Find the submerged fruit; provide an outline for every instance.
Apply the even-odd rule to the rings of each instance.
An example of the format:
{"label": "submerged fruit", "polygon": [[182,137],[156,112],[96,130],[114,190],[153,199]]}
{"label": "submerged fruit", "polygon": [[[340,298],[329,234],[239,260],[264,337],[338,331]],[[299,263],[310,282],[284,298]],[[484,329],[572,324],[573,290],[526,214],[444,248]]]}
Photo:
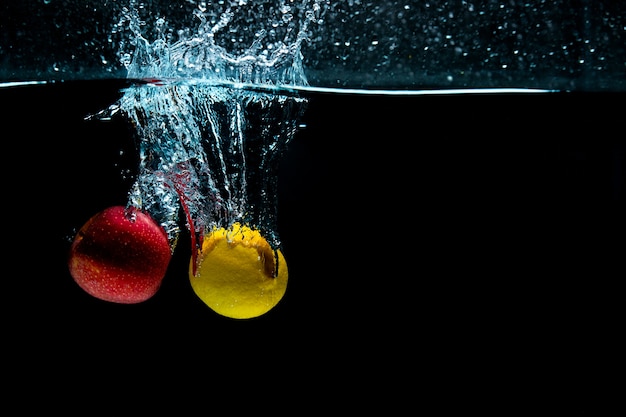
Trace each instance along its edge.
{"label": "submerged fruit", "polygon": [[70,250],[68,262],[70,273],[80,287],[94,297],[107,301],[128,304],[142,302],[152,297],[158,290],[166,273],[172,254],[166,233],[148,214],[131,207],[112,206],[96,214],[84,224],[75,237]]}
{"label": "submerged fruit", "polygon": [[223,316],[240,319],[253,318],[267,313],[281,300],[286,290],[288,275],[287,265],[281,250],[273,249],[259,231],[236,223],[229,229],[220,228],[205,236],[197,262],[197,269],[194,275],[193,257],[190,264],[189,275],[192,288],[198,297],[213,310]]}

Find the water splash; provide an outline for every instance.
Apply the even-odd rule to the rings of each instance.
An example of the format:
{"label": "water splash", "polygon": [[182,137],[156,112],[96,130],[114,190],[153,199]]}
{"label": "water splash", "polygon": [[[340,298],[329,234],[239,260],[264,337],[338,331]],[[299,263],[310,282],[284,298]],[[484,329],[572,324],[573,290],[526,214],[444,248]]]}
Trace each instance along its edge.
{"label": "water splash", "polygon": [[218,83],[230,82],[260,85],[308,85],[303,68],[302,44],[309,38],[314,26],[322,23],[323,9],[320,0],[290,1],[241,1],[210,3],[200,0],[195,8],[187,9],[190,19],[176,15],[175,22],[188,24],[182,28],[171,28],[166,17],[154,16],[155,10],[149,10],[139,2],[131,1],[130,6],[123,9],[123,14],[113,30],[121,37],[119,57],[128,73],[128,78],[171,80],[185,79],[189,80]]}
{"label": "water splash", "polygon": [[187,226],[198,244],[205,233],[215,227],[228,227],[237,222],[249,225],[261,231],[273,247],[278,247],[280,243],[276,231],[277,164],[297,130],[299,119],[306,107],[307,102],[304,98],[201,85],[174,84],[136,87],[127,90],[120,103],[120,107],[136,128],[140,146],[140,163],[138,177],[129,195],[129,204],[145,209],[164,226],[172,242],[176,242],[179,231],[178,212],[181,205],[186,216]]}
{"label": "water splash", "polygon": [[211,3],[200,1],[189,11],[190,26],[176,29],[169,27],[167,18],[135,0],[125,8],[114,30],[121,37],[119,58],[127,69],[129,79],[143,81],[126,88],[120,100],[108,109],[108,116],[120,112],[135,126],[140,159],[137,179],[129,193],[128,204],[146,210],[165,227],[174,250],[180,233],[181,211],[192,238],[193,251],[198,251],[204,234],[216,227],[228,228],[235,223],[243,223],[260,231],[275,249],[281,245],[276,229],[277,164],[297,129],[299,119],[306,107],[307,100],[295,94],[277,94],[241,86],[307,86],[300,49],[313,25],[318,23],[322,14],[321,2],[265,1],[242,1]]}

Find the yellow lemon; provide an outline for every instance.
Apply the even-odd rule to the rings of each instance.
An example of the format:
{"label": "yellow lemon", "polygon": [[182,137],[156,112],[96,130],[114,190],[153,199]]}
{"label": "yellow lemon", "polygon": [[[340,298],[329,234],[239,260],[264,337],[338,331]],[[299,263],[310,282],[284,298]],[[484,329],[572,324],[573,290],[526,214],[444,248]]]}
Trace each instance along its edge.
{"label": "yellow lemon", "polygon": [[204,238],[194,274],[194,259],[191,260],[189,274],[191,285],[197,296],[206,304],[217,313],[230,318],[245,319],[259,316],[271,310],[282,298],[286,290],[288,275],[287,264],[281,251],[272,249],[268,242],[257,230],[235,223],[230,229],[218,228],[207,234]]}

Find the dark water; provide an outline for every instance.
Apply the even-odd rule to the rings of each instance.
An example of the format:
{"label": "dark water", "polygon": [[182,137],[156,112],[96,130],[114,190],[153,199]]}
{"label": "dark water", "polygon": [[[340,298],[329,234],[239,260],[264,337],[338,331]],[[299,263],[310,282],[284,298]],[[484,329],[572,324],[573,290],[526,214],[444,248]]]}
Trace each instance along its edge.
{"label": "dark water", "polygon": [[[322,377],[324,402],[334,398],[343,404],[380,401],[390,412],[397,403],[409,402],[415,410],[435,404],[443,410],[522,412],[547,411],[584,416],[607,407],[618,390],[605,382],[613,367],[623,323],[623,293],[617,290],[625,277],[626,221],[626,142],[620,94],[578,93],[531,95],[389,97],[323,94],[311,95],[302,128],[291,143],[279,171],[278,228],[290,274],[287,294],[275,309],[255,320],[235,321],[216,315],[193,294],[187,276],[190,249],[183,235],[161,289],[154,298],[140,305],[114,305],[91,298],[73,282],[66,268],[67,251],[75,231],[94,213],[113,204],[125,204],[137,162],[131,129],[123,120],[85,121],[84,117],[113,103],[120,93],[114,81],[0,89],[1,121],[3,127],[4,261],[5,341],[13,355],[35,348],[26,363],[51,380],[66,371],[68,364],[85,364],[71,374],[75,379],[111,375],[191,372],[209,378],[218,362],[243,365],[250,376],[272,374],[285,384]],[[383,385],[394,392],[397,402],[374,396]],[[344,383],[357,387],[358,396],[345,391]],[[314,398],[301,393],[303,402]]]}

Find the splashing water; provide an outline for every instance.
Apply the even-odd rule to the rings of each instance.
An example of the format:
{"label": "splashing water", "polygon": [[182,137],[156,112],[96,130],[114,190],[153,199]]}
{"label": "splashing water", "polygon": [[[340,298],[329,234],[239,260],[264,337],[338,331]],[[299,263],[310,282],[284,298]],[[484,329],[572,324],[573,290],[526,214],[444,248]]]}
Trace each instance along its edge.
{"label": "splashing water", "polygon": [[237,222],[242,222],[262,231],[274,247],[280,244],[275,229],[275,200],[277,193],[276,168],[282,154],[297,129],[297,121],[305,108],[306,100],[302,98],[258,93],[247,91],[200,85],[175,84],[164,86],[145,86],[128,89],[119,106],[133,121],[140,139],[140,164],[138,177],[129,195],[129,202],[150,212],[165,228],[172,242],[177,240],[179,201],[186,214],[188,227],[194,239],[215,227],[228,227]]}
{"label": "splashing water", "polygon": [[[128,72],[128,78],[141,79],[177,80],[184,79],[218,84],[231,82],[258,85],[308,85],[302,66],[301,44],[311,35],[311,26],[321,24],[323,13],[320,0],[305,0],[296,4],[293,0],[235,1],[226,2],[221,1],[214,5],[204,1],[197,2],[197,8],[185,9],[191,18],[186,28],[172,29],[164,17],[154,17],[155,13],[167,11],[154,11],[132,1],[113,30],[121,39],[119,57]],[[186,19],[177,16],[176,21],[185,23]]]}
{"label": "splashing water", "polygon": [[[180,230],[179,212],[182,206],[194,253],[199,249],[203,235],[217,226],[227,228],[237,222],[249,225],[262,233],[274,249],[281,243],[276,232],[277,164],[297,129],[299,119],[306,107],[307,100],[295,94],[277,94],[272,89],[307,85],[302,64],[301,46],[309,34],[312,26],[321,24],[323,12],[320,1],[260,1],[250,2],[239,0],[214,4],[202,1],[185,10],[190,19],[189,26],[176,29],[169,27],[167,19],[160,14],[168,10],[152,11],[142,3],[133,1],[125,8],[113,31],[120,39],[120,59],[128,71],[128,78],[137,81],[124,91],[122,98],[105,112],[109,116],[120,112],[129,118],[136,129],[140,155],[138,176],[129,194],[129,204],[147,211],[166,229],[172,248],[176,246]],[[183,13],[180,9],[172,8],[169,13]]]}

